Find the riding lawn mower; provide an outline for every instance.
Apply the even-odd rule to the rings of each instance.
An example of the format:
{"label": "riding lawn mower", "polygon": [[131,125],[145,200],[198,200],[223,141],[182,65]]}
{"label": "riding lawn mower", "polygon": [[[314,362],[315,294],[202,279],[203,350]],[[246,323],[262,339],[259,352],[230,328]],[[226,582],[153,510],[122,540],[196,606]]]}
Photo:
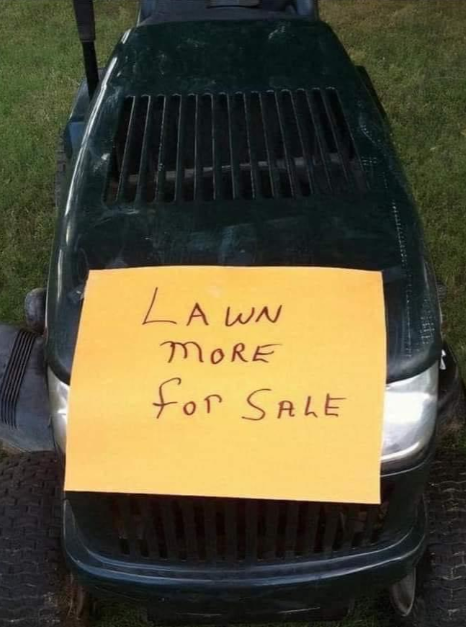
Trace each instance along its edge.
{"label": "riding lawn mower", "polygon": [[[415,627],[463,627],[466,623],[466,466],[458,442],[464,423],[464,388],[453,353],[443,339],[438,289],[413,197],[392,143],[388,118],[365,69],[354,65],[329,25],[320,19],[317,0],[141,0],[137,24],[124,34],[103,70],[96,61],[93,0],[73,0],[87,74],[78,91],[57,152],[56,227],[47,287],[27,295],[25,328],[0,325],[0,438],[8,453],[0,463],[0,624],[30,627],[83,623],[99,598],[123,599],[144,608],[148,619],[166,624],[335,620],[347,616],[360,596],[385,594],[395,622]],[[372,270],[382,272],[387,338],[387,361],[379,505],[63,491],[69,393],[75,347],[88,274],[91,270],[184,265],[213,266],[296,266]]]}

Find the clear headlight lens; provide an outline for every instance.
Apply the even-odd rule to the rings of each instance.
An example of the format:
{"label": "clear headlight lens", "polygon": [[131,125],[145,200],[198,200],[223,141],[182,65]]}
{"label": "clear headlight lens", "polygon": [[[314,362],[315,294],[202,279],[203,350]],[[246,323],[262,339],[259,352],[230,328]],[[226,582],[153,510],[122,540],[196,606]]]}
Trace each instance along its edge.
{"label": "clear headlight lens", "polygon": [[[386,389],[384,409],[382,458],[382,464],[394,463],[410,459],[422,451],[428,444],[434,432],[437,408],[438,384],[439,365],[435,364],[431,368],[414,377],[388,384]],[[66,449],[66,438],[69,386],[56,377],[49,368],[48,373],[49,395],[52,421],[56,443],[64,454]]]}
{"label": "clear headlight lens", "polygon": [[426,447],[434,433],[437,410],[439,364],[435,364],[430,368],[414,377],[388,384],[386,389],[384,411],[382,463],[390,463],[397,462],[414,457]]}
{"label": "clear headlight lens", "polygon": [[54,434],[55,442],[63,454],[65,454],[66,446],[67,417],[68,411],[69,386],[56,377],[49,367],[47,375],[48,379],[49,400],[51,413],[51,418]]}

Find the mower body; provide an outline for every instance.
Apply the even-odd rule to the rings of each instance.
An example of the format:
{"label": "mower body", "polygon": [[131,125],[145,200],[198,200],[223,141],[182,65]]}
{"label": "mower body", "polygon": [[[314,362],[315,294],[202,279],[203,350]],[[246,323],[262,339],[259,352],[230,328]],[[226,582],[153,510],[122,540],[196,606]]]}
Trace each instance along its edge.
{"label": "mower body", "polygon": [[87,121],[81,125],[83,139],[75,124],[83,107],[80,100],[65,134],[65,149],[75,165],[66,182],[50,272],[47,326],[47,362],[61,380],[69,382],[83,290],[89,269],[161,265],[304,265],[383,270],[388,332],[388,382],[412,377],[438,361],[441,349],[440,322],[435,282],[426,256],[420,223],[404,174],[393,149],[387,122],[369,88],[364,74],[354,66],[329,26],[319,20],[283,19],[275,20],[228,20],[164,23],[139,27],[127,33],[113,54]]}
{"label": "mower body", "polygon": [[[152,19],[148,1],[142,5],[141,23],[122,37],[102,75],[100,86],[91,104],[83,83],[64,134],[66,173],[61,177],[57,225],[48,285],[45,351],[55,442],[64,459],[66,436],[66,402],[56,400],[69,384],[85,285],[89,270],[164,265],[321,266],[383,271],[387,326],[387,386],[395,386],[429,371],[438,374],[442,345],[436,285],[424,245],[421,226],[406,180],[392,145],[387,120],[366,73],[353,64],[330,27],[318,19],[302,19],[296,15],[239,9],[204,12]],[[411,456],[382,460],[382,502],[380,506],[253,500],[68,493],[64,502],[64,551],[74,575],[93,592],[140,601],[152,609],[157,620],[169,622],[227,622],[337,618],[345,614],[356,596],[399,582],[413,569],[423,553],[426,539],[426,513],[422,496],[435,446],[436,418]],[[456,381],[456,366],[452,362],[447,381]]]}
{"label": "mower body", "polygon": [[[46,362],[54,376],[69,383],[85,281],[90,269],[187,264],[321,266],[383,271],[388,339],[388,383],[412,377],[438,364],[442,346],[435,284],[424,247],[419,220],[404,176],[393,149],[386,119],[363,73],[353,65],[331,29],[322,22],[283,17],[279,19],[235,19],[179,21],[141,25],[126,34],[112,56],[86,120],[80,120],[84,91],[64,135],[71,173],[64,183],[48,291]],[[155,608],[157,618],[164,621],[335,618],[345,613],[354,597],[370,588],[387,586],[405,577],[423,552],[426,522],[422,495],[433,448],[434,438],[405,467],[383,469],[381,506],[341,505],[123,495],[69,494],[65,503],[65,551],[73,571],[89,588],[141,601]]]}

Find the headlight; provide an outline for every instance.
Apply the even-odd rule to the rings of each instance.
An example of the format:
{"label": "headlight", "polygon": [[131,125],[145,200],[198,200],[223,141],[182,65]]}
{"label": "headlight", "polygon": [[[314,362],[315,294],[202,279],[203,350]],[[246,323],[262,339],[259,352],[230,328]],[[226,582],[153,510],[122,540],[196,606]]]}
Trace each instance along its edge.
{"label": "headlight", "polygon": [[48,372],[48,380],[49,398],[51,414],[51,418],[54,434],[55,442],[63,454],[65,454],[66,446],[67,415],[68,409],[69,386],[56,377],[49,367]]}
{"label": "headlight", "polygon": [[437,363],[430,368],[415,377],[388,384],[386,389],[384,411],[382,459],[383,464],[402,461],[414,457],[426,447],[434,432],[437,412],[438,386],[438,380],[439,368]]}
{"label": "headlight", "polygon": [[[388,384],[386,388],[384,408],[382,458],[382,464],[386,464],[403,461],[416,456],[426,447],[434,433],[437,409],[438,381],[438,365],[436,364],[429,369],[414,377]],[[48,378],[51,415],[55,438],[57,444],[64,454],[66,449],[66,436],[69,386],[58,379],[49,368]]]}

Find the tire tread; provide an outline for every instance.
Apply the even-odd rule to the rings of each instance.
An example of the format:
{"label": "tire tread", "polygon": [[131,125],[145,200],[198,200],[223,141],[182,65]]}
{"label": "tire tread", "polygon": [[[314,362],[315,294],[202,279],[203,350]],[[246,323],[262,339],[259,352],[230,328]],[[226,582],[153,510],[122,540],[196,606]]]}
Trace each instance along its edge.
{"label": "tire tread", "polygon": [[428,546],[425,558],[418,569],[418,583],[417,598],[411,615],[406,619],[400,621],[402,625],[409,625],[413,627],[466,627],[466,456],[461,450],[441,451],[439,457],[433,464],[427,492],[427,501],[430,520]]}
{"label": "tire tread", "polygon": [[54,453],[32,453],[8,457],[0,462],[0,626],[37,627],[50,627],[63,624],[64,572],[60,541],[61,529],[61,469]]}

